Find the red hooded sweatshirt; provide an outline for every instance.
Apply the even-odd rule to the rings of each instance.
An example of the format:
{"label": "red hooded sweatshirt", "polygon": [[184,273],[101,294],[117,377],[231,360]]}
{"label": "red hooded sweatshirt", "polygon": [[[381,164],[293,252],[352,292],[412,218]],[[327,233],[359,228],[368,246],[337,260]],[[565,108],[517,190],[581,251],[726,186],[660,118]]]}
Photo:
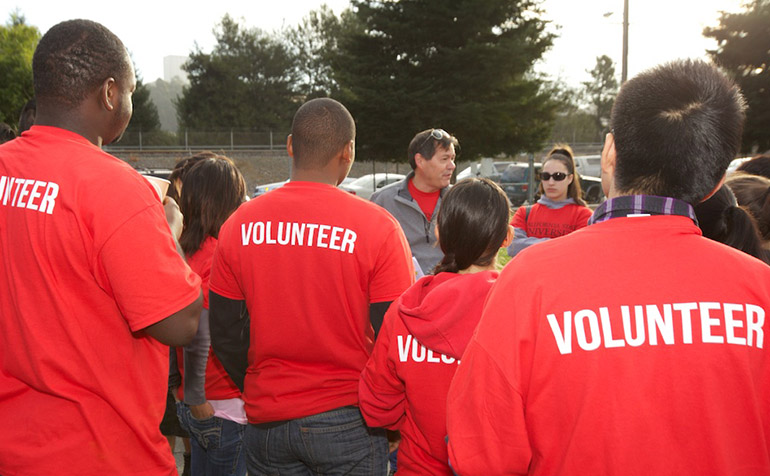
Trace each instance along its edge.
{"label": "red hooded sweatshirt", "polygon": [[398,475],[452,475],[448,462],[446,443],[446,398],[449,386],[461,357],[479,320],[485,299],[498,274],[492,270],[471,274],[440,273],[434,276],[425,276],[411,287],[389,308],[372,354],[362,373],[359,385],[360,409],[368,425],[401,431],[402,440],[399,446]]}

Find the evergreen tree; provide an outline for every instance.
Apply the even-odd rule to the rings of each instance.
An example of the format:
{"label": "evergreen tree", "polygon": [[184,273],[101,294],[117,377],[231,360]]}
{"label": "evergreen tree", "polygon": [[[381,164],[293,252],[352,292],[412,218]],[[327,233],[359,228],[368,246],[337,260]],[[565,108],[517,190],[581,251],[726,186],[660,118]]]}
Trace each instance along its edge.
{"label": "evergreen tree", "polygon": [[36,27],[28,25],[24,16],[17,12],[11,14],[8,23],[0,28],[0,122],[4,122],[16,129],[21,109],[34,94],[33,86],[32,63],[33,54],[41,35]]}
{"label": "evergreen tree", "polygon": [[227,14],[215,30],[217,44],[210,54],[204,53],[197,46],[184,66],[191,84],[183,89],[183,95],[176,104],[180,127],[195,128],[250,128],[258,130],[286,129],[290,123],[294,108],[294,92],[292,88],[295,82],[292,60],[286,46],[277,39],[257,29],[244,29]]}
{"label": "evergreen tree", "polygon": [[742,89],[748,105],[747,115],[743,139],[743,147],[746,152],[757,150],[761,152],[770,150],[770,85],[770,0],[754,0],[746,6],[746,10],[740,13],[723,13],[718,27],[704,29],[704,36],[715,38],[719,47],[709,52],[715,62],[730,74]]}
{"label": "evergreen tree", "polygon": [[141,78],[137,74],[137,86],[132,96],[133,108],[133,112],[131,120],[126,130],[131,133],[138,132],[151,132],[160,130],[160,122],[158,110],[150,97],[150,92],[147,86],[143,82]]}
{"label": "evergreen tree", "polygon": [[533,64],[551,44],[552,36],[545,33],[534,0],[447,0],[439,2],[430,0],[353,0],[354,19],[341,31],[338,53],[332,59],[334,77],[340,89],[336,95],[351,111],[357,122],[359,156],[405,160],[408,141],[420,130],[433,127],[445,129],[459,137],[465,158],[538,149],[548,136],[553,118],[554,105],[542,88],[542,81],[531,74]]}
{"label": "evergreen tree", "polygon": [[596,58],[596,63],[594,68],[587,72],[593,77],[591,81],[583,83],[584,89],[584,95],[593,111],[595,130],[594,140],[601,141],[609,123],[611,113],[613,104],[618,91],[618,82],[615,75],[615,68],[612,59],[605,55]]}

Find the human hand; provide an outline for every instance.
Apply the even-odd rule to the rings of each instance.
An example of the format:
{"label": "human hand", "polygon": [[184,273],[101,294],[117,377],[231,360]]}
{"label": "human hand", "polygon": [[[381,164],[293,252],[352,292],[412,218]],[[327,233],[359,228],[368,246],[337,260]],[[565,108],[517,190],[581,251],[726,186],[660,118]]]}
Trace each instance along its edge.
{"label": "human hand", "polygon": [[189,406],[192,416],[197,420],[204,420],[210,418],[214,415],[214,410],[210,403],[207,401],[202,404],[198,405],[191,405]]}
{"label": "human hand", "polygon": [[174,237],[178,240],[181,235],[183,227],[183,216],[178,205],[175,200],[167,196],[164,199],[163,203],[167,221]]}

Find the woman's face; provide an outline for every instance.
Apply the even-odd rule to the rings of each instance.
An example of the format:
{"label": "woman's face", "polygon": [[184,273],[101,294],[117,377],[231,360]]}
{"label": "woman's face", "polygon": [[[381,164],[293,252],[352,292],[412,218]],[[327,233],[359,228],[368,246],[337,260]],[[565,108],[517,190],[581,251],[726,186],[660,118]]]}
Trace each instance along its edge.
{"label": "woman's face", "polygon": [[[541,179],[546,198],[556,201],[561,201],[566,199],[569,185],[573,182],[574,175],[569,173],[567,168],[560,160],[552,159],[544,163],[541,174],[545,173],[550,176],[548,180],[542,180],[542,174]],[[557,173],[561,173],[567,176],[562,180],[558,181],[552,176]]]}

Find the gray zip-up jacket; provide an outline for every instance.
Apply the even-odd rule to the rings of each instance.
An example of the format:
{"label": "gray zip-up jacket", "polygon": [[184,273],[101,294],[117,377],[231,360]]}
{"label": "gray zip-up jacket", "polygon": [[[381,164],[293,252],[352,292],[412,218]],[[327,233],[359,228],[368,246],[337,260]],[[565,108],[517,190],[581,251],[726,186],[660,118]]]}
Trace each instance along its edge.
{"label": "gray zip-up jacket", "polygon": [[391,213],[398,221],[409,243],[412,254],[416,259],[425,274],[430,274],[435,266],[443,257],[443,253],[438,245],[435,233],[435,228],[437,212],[448,187],[441,190],[440,195],[430,221],[427,218],[409,192],[408,187],[408,181],[414,177],[414,170],[402,180],[389,185],[378,191],[371,196],[371,201],[381,206]]}

